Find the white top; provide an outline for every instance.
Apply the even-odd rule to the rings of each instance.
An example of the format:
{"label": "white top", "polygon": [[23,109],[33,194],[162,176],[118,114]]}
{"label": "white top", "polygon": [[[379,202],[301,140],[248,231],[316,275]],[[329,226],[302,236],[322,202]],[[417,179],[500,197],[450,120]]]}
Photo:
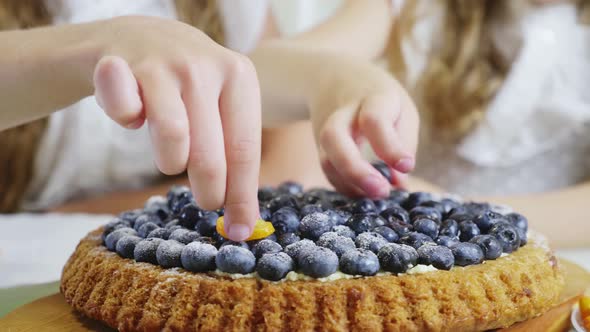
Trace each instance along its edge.
{"label": "white top", "polygon": [[[590,74],[590,28],[578,24],[576,10],[573,4],[566,3],[536,7],[531,10],[518,22],[494,30],[493,40],[502,42],[496,46],[504,55],[512,58],[514,62],[502,87],[490,104],[482,123],[458,145],[440,140],[423,138],[420,144],[416,174],[448,190],[462,195],[481,194],[509,194],[546,191],[578,183],[590,179],[590,90],[587,85]],[[419,46],[404,45],[405,58],[409,60],[409,74],[412,82],[424,69],[425,55],[440,24],[440,11],[431,15],[419,22],[414,33]],[[437,129],[422,127],[423,132]],[[522,47],[514,40],[521,38]]]}
{"label": "white top", "polygon": [[[34,169],[34,175],[24,201],[23,207],[29,210],[44,209],[74,198],[108,190],[140,187],[153,180],[160,174],[155,166],[147,126],[133,131],[122,128],[105,115],[98,106],[94,97],[88,97],[79,102],[51,115],[47,129],[41,141]],[[131,1],[111,0],[47,0],[46,4],[54,19],[54,24],[80,23],[126,15],[136,15],[155,16],[175,19],[176,14],[173,0],[135,0]],[[298,8],[294,3],[265,0],[217,0],[226,36],[226,46],[239,52],[246,53],[252,50],[258,42],[271,5],[275,11],[291,11]],[[302,10],[312,9],[307,1],[303,1],[307,6],[296,11],[299,15],[299,19],[283,24],[279,21],[279,28],[290,33],[310,26],[310,20],[303,20]]]}

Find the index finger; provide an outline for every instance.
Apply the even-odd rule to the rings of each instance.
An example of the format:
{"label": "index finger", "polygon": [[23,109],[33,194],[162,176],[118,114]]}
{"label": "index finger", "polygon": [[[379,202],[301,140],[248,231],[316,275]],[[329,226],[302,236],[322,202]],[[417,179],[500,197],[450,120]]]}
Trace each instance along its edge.
{"label": "index finger", "polygon": [[251,235],[259,212],[258,207],[257,193],[261,151],[261,106],[259,86],[255,71],[251,63],[244,58],[240,57],[230,70],[229,78],[226,82],[220,97],[220,111],[223,129],[227,168],[227,181],[225,201],[225,232],[232,241],[243,241]]}

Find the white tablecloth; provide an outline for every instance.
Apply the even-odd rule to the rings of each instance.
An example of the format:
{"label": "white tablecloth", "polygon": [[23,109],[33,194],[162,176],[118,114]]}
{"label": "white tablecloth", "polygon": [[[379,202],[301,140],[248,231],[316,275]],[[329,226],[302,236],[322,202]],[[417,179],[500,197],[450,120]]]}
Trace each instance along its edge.
{"label": "white tablecloth", "polygon": [[[0,215],[0,288],[46,283],[59,280],[62,268],[69,256],[73,251],[81,238],[88,232],[109,221],[113,217],[106,215],[77,215],[49,214],[37,215],[24,214],[14,216]],[[570,260],[590,270],[590,248],[585,249],[565,250],[557,250],[559,256]]]}

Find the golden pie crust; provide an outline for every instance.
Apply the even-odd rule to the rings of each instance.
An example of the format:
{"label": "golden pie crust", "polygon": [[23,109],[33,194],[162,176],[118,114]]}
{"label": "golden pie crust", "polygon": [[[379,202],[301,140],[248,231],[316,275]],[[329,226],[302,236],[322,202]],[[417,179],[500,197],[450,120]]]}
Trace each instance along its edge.
{"label": "golden pie crust", "polygon": [[564,279],[556,259],[542,240],[532,238],[529,243],[510,255],[478,265],[454,268],[449,271],[437,271],[421,274],[380,276],[322,282],[318,281],[286,281],[275,283],[255,278],[232,279],[212,274],[193,273],[180,269],[166,269],[147,263],[138,263],[108,251],[101,243],[102,228],[88,234],[80,243],[63,269],[60,290],[74,309],[89,317],[99,320],[121,331],[395,331],[478,331],[504,327],[540,315],[555,304],[564,285]]}

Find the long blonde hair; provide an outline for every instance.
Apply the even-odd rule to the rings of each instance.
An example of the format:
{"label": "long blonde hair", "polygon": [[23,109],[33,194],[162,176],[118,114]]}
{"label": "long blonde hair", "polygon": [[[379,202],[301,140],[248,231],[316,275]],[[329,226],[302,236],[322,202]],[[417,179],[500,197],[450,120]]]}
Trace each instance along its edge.
{"label": "long blonde hair", "polygon": [[[443,0],[428,5],[443,9],[442,28],[437,34],[437,42],[430,51],[425,69],[414,86],[410,88],[421,112],[422,118],[437,128],[437,134],[456,139],[460,138],[477,124],[483,116],[488,104],[500,87],[510,66],[499,54],[491,38],[492,24],[512,19],[528,5],[528,1],[502,0]],[[419,0],[407,0],[396,20],[387,51],[388,62],[391,70],[403,82],[407,83],[407,69],[402,50],[402,43],[411,39],[412,32],[418,20],[429,14],[420,11]],[[590,0],[577,0],[580,14],[580,20],[587,23],[590,19]]]}
{"label": "long blonde hair", "polygon": [[[12,212],[17,211],[33,174],[33,167],[36,153],[47,124],[47,119],[42,119],[0,132],[0,213]],[[43,0],[0,0],[0,30],[27,29],[51,24],[52,18]],[[214,40],[220,44],[224,44],[224,36],[222,24],[215,0],[175,0],[176,9],[179,20],[192,25],[198,28],[207,34]]]}

